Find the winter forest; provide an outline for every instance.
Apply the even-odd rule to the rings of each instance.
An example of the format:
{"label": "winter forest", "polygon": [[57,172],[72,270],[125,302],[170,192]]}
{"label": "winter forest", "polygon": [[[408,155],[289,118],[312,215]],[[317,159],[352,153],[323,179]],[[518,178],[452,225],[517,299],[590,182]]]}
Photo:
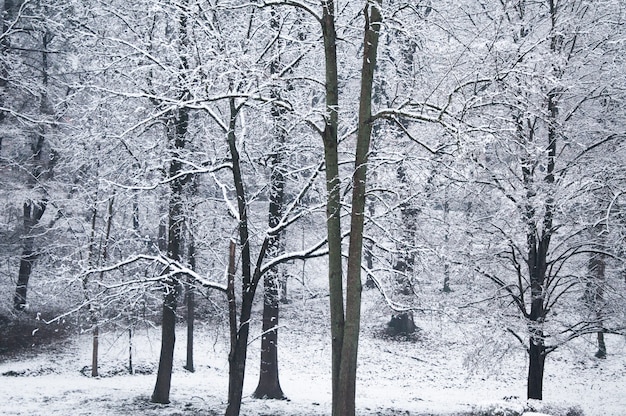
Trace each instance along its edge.
{"label": "winter forest", "polygon": [[626,4],[621,0],[136,0],[3,0],[0,47],[0,413],[18,415],[400,415],[446,415],[469,416],[541,414],[556,416],[625,415],[626,403]]}

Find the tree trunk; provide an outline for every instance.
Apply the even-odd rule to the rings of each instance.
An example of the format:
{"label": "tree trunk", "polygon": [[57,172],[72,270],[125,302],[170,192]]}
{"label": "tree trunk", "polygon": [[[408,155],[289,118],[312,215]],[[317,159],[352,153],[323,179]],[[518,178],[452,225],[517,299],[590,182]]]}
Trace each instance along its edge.
{"label": "tree trunk", "polygon": [[[253,396],[257,398],[274,399],[286,399],[280,385],[278,371],[278,333],[280,272],[278,266],[274,268],[266,273],[264,279],[264,299],[261,346],[261,355],[259,381]],[[269,160],[271,171],[269,189],[269,206],[268,225],[271,230],[279,225],[283,215],[284,196],[285,192],[284,157],[286,153],[285,144],[285,131],[281,126],[284,110],[276,105],[272,105],[271,112],[273,120],[274,145]],[[269,237],[267,252],[270,257],[277,257],[281,251],[281,233],[277,232]],[[270,72],[274,77],[280,72],[280,52],[277,52],[270,65]],[[280,30],[280,21],[274,9],[269,24],[277,34]],[[280,94],[278,90],[271,90],[271,97],[276,100],[280,100]],[[277,45],[280,51],[281,43],[279,38]]]}
{"label": "tree trunk", "polygon": [[170,403],[169,396],[170,392],[174,350],[175,342],[175,313],[177,305],[177,296],[175,287],[173,282],[166,283],[165,294],[162,311],[162,335],[161,349],[156,384],[151,398],[151,402],[165,404]]}
{"label": "tree trunk", "polygon": [[13,301],[13,306],[16,311],[21,311],[25,309],[27,305],[27,290],[33,264],[36,258],[34,251],[34,244],[35,238],[32,231],[37,227],[45,211],[48,202],[44,200],[40,202],[28,201],[23,204],[23,215],[24,235],[25,235],[20,263],[16,288]]}
{"label": "tree trunk", "polygon": [[[177,289],[179,282],[175,275],[164,279],[164,295],[161,351],[156,385],[152,397],[152,401],[158,403],[169,403],[169,395],[172,371],[175,337],[175,317],[177,306]],[[167,247],[168,257],[175,261],[181,261],[182,242],[184,230],[183,223],[183,178],[178,177],[171,182],[171,191],[168,214],[169,218]],[[177,121],[177,130],[174,142],[174,153],[184,148],[184,134],[180,134],[183,130],[178,126],[188,123],[187,112],[181,109]],[[182,164],[178,158],[171,158],[169,177],[176,177],[182,169]]]}
{"label": "tree trunk", "polygon": [[[227,134],[227,140],[232,160],[233,179],[236,192],[239,217],[238,231],[241,248],[242,280],[242,293],[241,310],[238,326],[235,317],[234,329],[231,327],[231,350],[229,356],[229,380],[228,403],[225,416],[234,416],[239,415],[241,405],[246,362],[250,320],[253,300],[258,282],[258,276],[252,274],[247,209],[247,203],[236,140],[235,132],[238,109],[235,104],[234,98],[230,98],[230,113],[229,130]],[[259,261],[263,258],[267,245],[267,238],[259,256]],[[231,316],[231,326],[233,320]]]}
{"label": "tree trunk", "polygon": [[[193,352],[194,352],[194,332],[195,310],[195,291],[194,282],[188,277],[185,289],[186,318],[187,326],[186,362],[184,368],[188,371],[195,372]],[[191,270],[196,270],[196,258],[195,245],[193,236],[190,236],[190,241],[188,251],[189,262]]]}
{"label": "tree trunk", "polygon": [[538,338],[533,340],[531,337],[529,348],[529,365],[527,385],[527,399],[533,399],[542,400],[543,375],[546,355],[545,354],[545,347],[543,339]]}
{"label": "tree trunk", "polygon": [[[243,386],[245,374],[245,363],[247,356],[247,341],[249,334],[249,314],[248,320],[240,325],[237,334],[234,346],[231,346],[231,352],[229,356],[229,385],[228,394],[229,398],[225,416],[238,416],[240,413],[243,391]],[[242,301],[242,316],[244,306]]]}
{"label": "tree trunk", "polygon": [[[235,330],[231,334],[231,350],[229,356],[229,380],[228,403],[225,416],[235,416],[239,415],[241,406],[245,373],[250,323],[253,301],[257,284],[255,279],[248,285],[243,284],[242,293],[241,312],[238,327],[235,323]],[[265,248],[262,248],[261,252],[265,253]]]}
{"label": "tree trunk", "polygon": [[[589,275],[585,296],[595,318],[595,324],[598,328],[597,337],[598,349],[594,356],[597,358],[606,358],[606,346],[604,338],[604,289],[606,284],[605,275],[605,255],[600,253],[594,253],[589,260],[588,267]],[[596,231],[596,238],[604,238],[604,225],[598,225]]]}
{"label": "tree trunk", "polygon": [[338,71],[336,49],[337,36],[335,26],[335,0],[322,0],[322,6],[323,10],[322,27],[325,61],[325,79],[326,113],[323,135],[327,197],[326,211],[327,219],[327,234],[329,254],[328,258],[329,266],[328,272],[330,305],[332,364],[331,374],[332,386],[333,416],[339,416],[338,410],[339,390],[339,376],[344,325],[343,289],[342,274],[342,241],[340,215],[341,205],[341,185],[339,175],[338,146]]}
{"label": "tree trunk", "polygon": [[372,128],[372,116],[371,112],[372,100],[373,78],[376,65],[379,34],[382,18],[380,13],[381,1],[366,4],[364,13],[366,19],[363,45],[364,49],[361,79],[361,84],[355,165],[355,171],[353,175],[353,187],[350,238],[348,256],[345,327],[342,342],[339,395],[339,404],[336,413],[343,416],[354,416],[356,411],[355,404],[357,359],[361,309],[361,269],[365,210],[367,167]]}
{"label": "tree trunk", "polygon": [[278,323],[279,311],[278,274],[276,270],[271,270],[266,273],[264,280],[264,299],[261,348],[261,358],[259,380],[258,384],[253,396],[257,398],[274,399],[286,399],[280,385],[278,371],[278,352],[277,348],[278,340]]}
{"label": "tree trunk", "polygon": [[194,288],[191,284],[187,284],[185,295],[185,300],[187,311],[186,319],[187,323],[187,333],[186,356],[186,363],[184,367],[187,371],[195,372],[193,352],[194,336],[195,305],[194,294]]}
{"label": "tree trunk", "polygon": [[[177,112],[171,112],[169,122],[167,134],[172,155],[169,166],[170,190],[170,196],[168,214],[167,253],[169,258],[175,261],[182,261],[184,230],[184,207],[185,185],[190,180],[190,175],[179,176],[183,169],[181,152],[185,148],[189,122],[189,109],[185,107],[180,107]],[[152,402],[165,404],[169,403],[175,340],[175,328],[178,290],[180,276],[172,275],[163,280],[164,294],[161,350],[156,384],[152,396]],[[179,56],[181,62],[180,67],[184,77],[189,68],[186,56],[187,36],[187,1],[183,1],[179,6],[178,24]],[[180,99],[183,100],[188,94],[187,90],[183,90]]]}
{"label": "tree trunk", "polygon": [[131,322],[131,326],[128,329],[129,343],[128,354],[129,352],[128,359],[128,370],[130,375],[134,375],[133,356],[133,325]]}
{"label": "tree trunk", "polygon": [[98,377],[98,361],[99,339],[99,328],[96,324],[92,331],[92,369],[91,373],[92,377]]}

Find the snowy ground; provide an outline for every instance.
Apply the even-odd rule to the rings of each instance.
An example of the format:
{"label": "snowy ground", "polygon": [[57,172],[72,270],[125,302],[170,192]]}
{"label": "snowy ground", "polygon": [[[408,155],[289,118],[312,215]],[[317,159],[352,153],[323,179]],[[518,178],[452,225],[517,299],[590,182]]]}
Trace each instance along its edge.
{"label": "snowy ground", "polygon": [[[38,353],[9,358],[0,356],[0,415],[216,415],[224,412],[227,387],[227,342],[225,325],[198,323],[196,339],[196,373],[190,373],[182,369],[184,356],[184,328],[180,328],[170,405],[158,405],[148,402],[155,380],[155,374],[111,375],[123,369],[128,359],[128,338],[124,332],[104,334],[101,339],[101,371],[105,376],[96,379],[83,375],[80,370],[90,363],[90,337],[84,334],[65,344],[48,346]],[[389,314],[371,292],[366,292],[363,311],[365,316],[359,353],[358,415],[458,415],[480,408],[498,406],[504,397],[525,397],[525,354],[517,348],[480,366],[469,352],[482,341],[469,326],[434,317],[418,316],[416,320],[422,330],[418,339],[412,342],[385,339],[379,335]],[[251,416],[274,415],[330,415],[330,355],[326,298],[295,302],[283,308],[279,351],[281,384],[290,401],[253,400],[250,396],[257,383],[259,339],[251,341],[242,414]],[[594,346],[581,341],[575,347],[555,353],[548,358],[544,386],[544,402],[580,406],[587,416],[626,416],[626,341],[619,337],[608,337],[609,357],[606,361],[593,359]],[[134,339],[134,365],[141,371],[155,369],[159,350],[159,331],[143,329],[136,332]]]}

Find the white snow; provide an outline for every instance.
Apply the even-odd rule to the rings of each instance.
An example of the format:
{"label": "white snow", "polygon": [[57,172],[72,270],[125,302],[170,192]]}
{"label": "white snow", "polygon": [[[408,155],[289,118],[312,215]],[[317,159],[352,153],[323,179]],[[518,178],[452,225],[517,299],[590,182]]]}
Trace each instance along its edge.
{"label": "white snow", "polygon": [[[81,373],[82,368],[90,364],[91,340],[88,335],[77,336],[72,342],[45,348],[43,353],[12,358],[0,363],[0,415],[206,415],[223,414],[226,404],[228,368],[227,361],[227,324],[209,324],[198,322],[196,337],[196,373],[190,373],[182,369],[184,362],[185,333],[182,323],[179,329],[170,405],[158,405],[149,402],[156,374],[106,375],[124,369],[128,359],[128,338],[124,332],[102,334],[100,360],[102,377],[94,379]],[[508,403],[513,406],[525,396],[525,353],[519,349],[511,350],[494,365],[489,363],[483,368],[465,368],[467,354],[480,337],[465,325],[448,322],[440,318],[416,315],[416,322],[422,329],[419,340],[412,342],[388,340],[376,335],[389,311],[365,291],[364,318],[359,355],[357,398],[358,415],[410,415],[431,414],[446,415]],[[289,401],[267,401],[251,399],[250,395],[256,386],[259,362],[259,339],[251,342],[241,415],[330,415],[330,357],[327,298],[298,302],[282,307],[279,359],[281,383]],[[593,359],[594,344],[580,342],[576,348],[565,349],[548,357],[544,382],[544,402],[556,405],[581,406],[587,416],[622,416],[626,414],[626,341],[622,338],[608,336],[609,356],[606,360]],[[158,329],[141,329],[135,333],[134,366],[139,369],[156,368],[160,344]],[[526,416],[541,414],[527,412]]]}

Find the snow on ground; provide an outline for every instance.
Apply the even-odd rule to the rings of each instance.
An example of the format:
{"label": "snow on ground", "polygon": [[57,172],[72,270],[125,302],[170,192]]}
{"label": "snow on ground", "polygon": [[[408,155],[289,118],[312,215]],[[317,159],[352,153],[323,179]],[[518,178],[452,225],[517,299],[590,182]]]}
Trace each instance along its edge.
{"label": "snow on ground", "polygon": [[[125,332],[104,334],[101,339],[101,377],[95,379],[84,375],[79,371],[90,364],[91,340],[88,335],[77,336],[73,341],[47,347],[37,355],[29,354],[0,362],[0,415],[218,415],[225,411],[228,373],[226,325],[198,323],[197,328],[195,358],[197,368],[195,374],[183,370],[185,335],[182,324],[178,336],[170,405],[159,405],[148,402],[155,380],[155,374],[122,374],[128,359],[128,336]],[[504,398],[525,397],[525,356],[523,350],[516,349],[482,366],[473,364],[468,369],[468,352],[480,343],[481,335],[466,324],[462,325],[436,317],[415,316],[422,331],[414,342],[387,339],[379,335],[389,313],[371,293],[365,292],[364,318],[359,355],[359,378],[357,392],[358,415],[454,415],[503,403]],[[279,357],[281,384],[290,401],[264,401],[250,398],[258,379],[259,339],[251,340],[242,414],[253,416],[284,415],[330,415],[330,357],[327,297],[305,301],[297,301],[284,307],[281,320]],[[544,401],[569,406],[580,405],[586,416],[626,416],[626,341],[619,337],[608,337],[609,358],[604,360],[593,359],[594,345],[581,342],[575,347],[557,352],[548,358],[544,387]],[[139,329],[134,336],[133,363],[138,372],[155,371],[160,343],[158,329]]]}

